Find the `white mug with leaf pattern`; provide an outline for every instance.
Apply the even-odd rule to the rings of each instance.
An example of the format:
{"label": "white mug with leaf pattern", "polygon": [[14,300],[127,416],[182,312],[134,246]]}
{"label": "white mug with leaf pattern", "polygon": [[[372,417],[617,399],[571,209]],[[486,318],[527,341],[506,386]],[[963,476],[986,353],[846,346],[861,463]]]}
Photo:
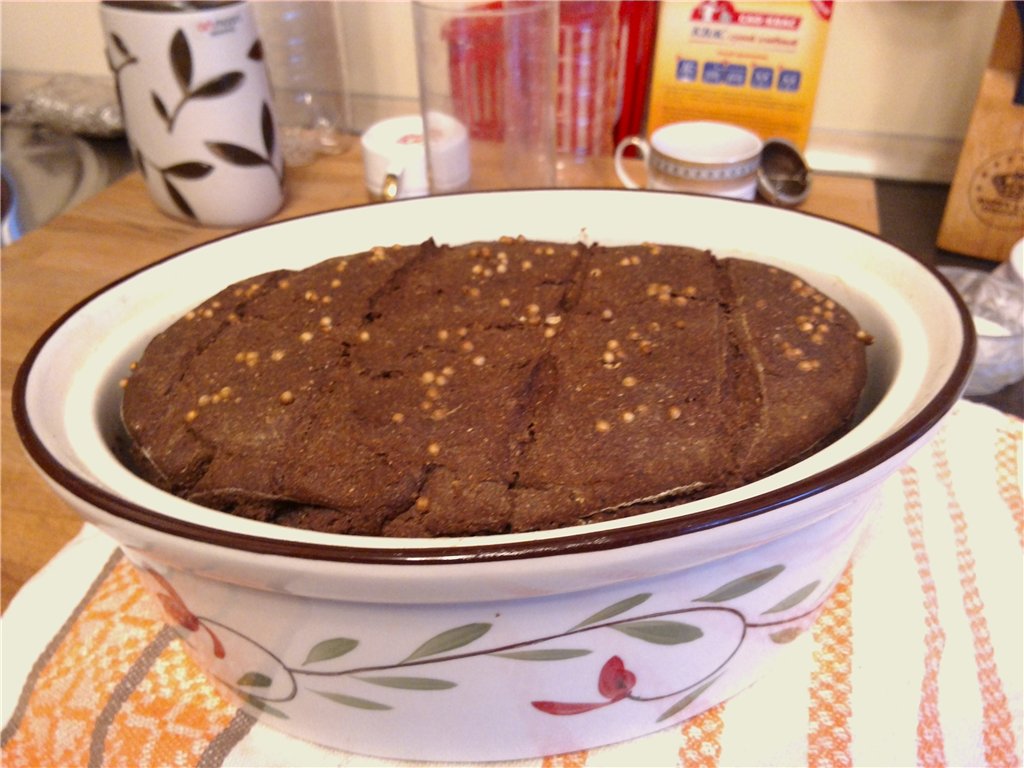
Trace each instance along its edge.
{"label": "white mug with leaf pattern", "polygon": [[156,204],[167,214],[196,224],[219,227],[243,226],[263,221],[278,211],[284,202],[284,165],[273,114],[271,92],[258,33],[250,8],[243,2],[107,2],[101,4],[106,56],[114,77],[132,155]]}

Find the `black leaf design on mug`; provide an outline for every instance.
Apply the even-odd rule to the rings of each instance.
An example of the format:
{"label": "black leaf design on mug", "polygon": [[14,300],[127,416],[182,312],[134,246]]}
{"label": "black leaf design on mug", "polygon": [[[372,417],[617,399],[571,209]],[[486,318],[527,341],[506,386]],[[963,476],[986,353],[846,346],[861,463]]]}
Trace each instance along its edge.
{"label": "black leaf design on mug", "polygon": [[134,59],[127,46],[119,35],[115,33],[111,33],[111,39],[115,47],[122,56],[126,58]]}
{"label": "black leaf design on mug", "polygon": [[199,179],[203,178],[213,171],[213,166],[207,163],[196,161],[189,161],[187,162],[179,163],[163,169],[162,171],[165,176],[172,176],[184,179]]}
{"label": "black leaf design on mug", "polygon": [[256,39],[250,48],[247,55],[250,60],[257,61],[263,61],[264,55],[261,39]]}
{"label": "black leaf design on mug", "polygon": [[279,184],[283,189],[284,183],[283,171],[279,172],[274,166],[273,159],[275,140],[275,130],[272,114],[268,103],[263,101],[261,111],[261,128],[265,154],[261,154],[254,150],[231,142],[219,141],[205,141],[207,148],[217,157],[233,165],[245,167],[267,166],[274,172]]}
{"label": "black leaf design on mug", "polygon": [[132,53],[124,41],[118,34],[111,32],[109,36],[113,47],[118,56],[117,60],[110,46],[105,47],[105,54],[108,66],[114,75],[116,96],[123,121],[125,113],[120,79],[121,71],[126,67],[138,63],[138,59]]}
{"label": "black leaf design on mug", "polygon": [[242,166],[255,166],[268,164],[268,159],[257,153],[245,147],[227,142],[217,142],[209,141],[205,144],[215,155],[232,164]]}
{"label": "black leaf design on mug", "polygon": [[202,179],[214,172],[215,168],[211,163],[195,160],[188,160],[161,167],[145,156],[141,150],[132,145],[133,156],[143,178],[147,178],[148,169],[151,165],[163,181],[166,192],[177,209],[185,216],[194,220],[199,220],[185,196],[171,180],[178,179],[188,181],[193,181]]}
{"label": "black leaf design on mug", "polygon": [[197,218],[193,210],[186,200],[165,175],[164,179],[165,187],[173,202],[184,215],[192,219]]}
{"label": "black leaf design on mug", "polygon": [[154,108],[159,116],[166,122],[169,122],[171,118],[162,100],[156,92],[151,92],[151,97]]}
{"label": "black leaf design on mug", "polygon": [[140,171],[141,176],[145,179],[147,176],[147,172],[145,158],[141,151],[137,148],[133,146],[133,155],[136,166]]}
{"label": "black leaf design on mug", "polygon": [[275,128],[273,118],[268,104],[264,102],[262,108],[262,113],[261,117],[262,125],[262,133],[265,151],[268,156],[272,156],[275,148]]}
{"label": "black leaf design on mug", "polygon": [[182,92],[187,93],[191,86],[193,71],[193,63],[191,50],[184,32],[178,29],[172,38],[170,49],[170,59],[172,70]]}
{"label": "black leaf design on mug", "polygon": [[221,96],[229,93],[238,88],[244,79],[244,73],[237,71],[232,71],[208,81],[197,88],[188,95],[192,98],[211,98]]}
{"label": "black leaf design on mug", "polygon": [[168,110],[166,104],[154,94],[153,101],[157,113],[166,125],[168,131],[173,131],[178,117],[185,105],[194,99],[204,99],[220,97],[232,93],[244,83],[245,75],[240,71],[229,71],[215,76],[208,80],[193,87],[194,63],[191,49],[184,31],[179,29],[174,35],[170,44],[169,57],[172,70],[181,93],[181,97],[173,110]]}

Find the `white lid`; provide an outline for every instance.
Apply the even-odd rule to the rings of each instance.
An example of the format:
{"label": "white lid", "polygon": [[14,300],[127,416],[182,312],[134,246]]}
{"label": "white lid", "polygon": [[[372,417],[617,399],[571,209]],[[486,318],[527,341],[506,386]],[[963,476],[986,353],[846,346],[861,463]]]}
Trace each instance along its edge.
{"label": "white lid", "polygon": [[398,179],[398,198],[424,196],[429,193],[423,123],[419,115],[406,115],[380,121],[369,127],[362,136],[361,140],[366,186],[372,195],[382,195],[389,173]]}
{"label": "white lid", "polygon": [[[419,115],[406,115],[379,121],[366,130],[361,139],[367,188],[373,195],[382,196],[389,174],[398,180],[397,197],[402,198],[427,195],[430,191],[427,156],[428,149],[423,120]],[[468,130],[461,122],[443,113],[431,112],[428,116],[430,132],[429,149],[435,190],[439,192],[453,191],[465,187],[470,177]]]}
{"label": "white lid", "polygon": [[464,124],[455,118],[442,112],[432,111],[427,113],[428,147],[435,190],[439,192],[455,191],[463,187],[470,181],[471,169],[468,130]]}

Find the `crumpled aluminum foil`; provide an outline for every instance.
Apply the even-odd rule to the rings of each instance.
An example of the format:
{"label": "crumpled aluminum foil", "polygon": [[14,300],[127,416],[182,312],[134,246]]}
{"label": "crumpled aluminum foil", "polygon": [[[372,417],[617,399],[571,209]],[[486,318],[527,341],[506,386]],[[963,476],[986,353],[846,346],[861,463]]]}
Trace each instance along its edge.
{"label": "crumpled aluminum foil", "polygon": [[1024,263],[1024,239],[1014,246],[1009,259],[990,272],[968,268],[946,267],[939,268],[962,296],[972,315],[977,333],[977,349],[973,370],[964,394],[971,395],[984,395],[991,394],[1024,378],[1024,280],[1019,265]]}
{"label": "crumpled aluminum foil", "polygon": [[107,76],[93,76],[62,74],[54,76],[28,91],[20,101],[14,104],[4,119],[15,124],[43,125],[57,131],[95,138],[116,138],[124,135],[124,127],[113,79]]}

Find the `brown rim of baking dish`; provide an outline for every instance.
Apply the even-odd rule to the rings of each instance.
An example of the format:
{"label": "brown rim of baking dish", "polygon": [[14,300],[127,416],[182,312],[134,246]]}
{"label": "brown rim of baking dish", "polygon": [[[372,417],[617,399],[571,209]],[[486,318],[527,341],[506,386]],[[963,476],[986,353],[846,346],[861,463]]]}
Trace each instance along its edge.
{"label": "brown rim of baking dish", "polygon": [[[12,394],[12,412],[17,431],[31,459],[52,481],[75,496],[120,519],[173,536],[235,550],[313,560],[370,564],[449,564],[533,558],[621,548],[688,534],[752,517],[833,488],[890,459],[926,434],[954,405],[965,386],[975,353],[976,340],[967,307],[943,275],[933,267],[917,262],[936,279],[952,299],[960,317],[964,341],[952,373],[933,398],[896,431],[828,469],[758,495],[686,515],[624,525],[615,529],[581,530],[556,537],[488,544],[489,536],[480,536],[481,544],[467,543],[402,548],[401,539],[394,539],[395,547],[368,547],[287,540],[223,530],[189,522],[137,505],[88,481],[59,462],[38,438],[28,417],[25,399],[28,377],[34,363],[47,341],[85,305],[131,278],[193,250],[240,233],[232,232],[177,252],[115,280],[74,305],[46,330],[32,347],[17,371]],[[816,214],[794,211],[798,215],[825,220],[891,245],[875,233]],[[321,211],[286,220],[292,221],[333,212]],[[245,231],[282,223],[269,222]],[[336,210],[355,210],[360,205]],[[913,256],[896,249],[908,259]]]}

